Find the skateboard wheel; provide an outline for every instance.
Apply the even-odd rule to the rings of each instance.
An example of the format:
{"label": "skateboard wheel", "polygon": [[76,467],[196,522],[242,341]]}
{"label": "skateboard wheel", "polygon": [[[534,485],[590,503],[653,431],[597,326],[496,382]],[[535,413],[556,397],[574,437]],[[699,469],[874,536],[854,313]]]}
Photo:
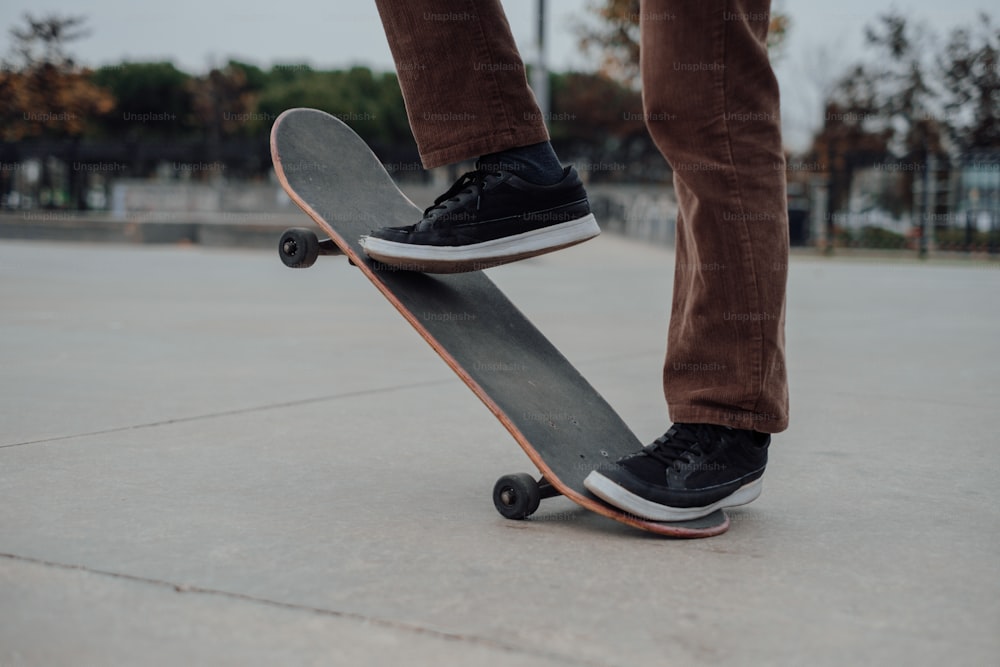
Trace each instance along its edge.
{"label": "skateboard wheel", "polygon": [[507,519],[520,520],[528,517],[538,509],[541,498],[539,486],[532,476],[524,473],[519,473],[504,476],[497,480],[493,492],[493,502],[499,513]]}
{"label": "skateboard wheel", "polygon": [[320,243],[318,237],[312,230],[303,228],[293,228],[285,231],[282,235],[279,242],[279,254],[284,264],[291,268],[307,268],[313,265],[320,253]]}

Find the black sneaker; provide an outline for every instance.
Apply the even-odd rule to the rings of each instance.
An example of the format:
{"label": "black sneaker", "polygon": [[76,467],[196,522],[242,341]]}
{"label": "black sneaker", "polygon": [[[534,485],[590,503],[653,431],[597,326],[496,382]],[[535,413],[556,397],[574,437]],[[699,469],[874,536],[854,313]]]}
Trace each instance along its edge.
{"label": "black sneaker", "polygon": [[428,208],[418,223],[403,227],[385,227],[360,240],[367,255],[384,264],[402,269],[438,273],[452,273],[477,270],[538,255],[580,243],[598,235],[600,230],[590,209],[585,190],[574,168],[566,167],[562,180],[550,186],[535,185],[509,172],[476,170],[465,174]]}
{"label": "black sneaker", "polygon": [[622,510],[652,521],[685,521],[705,516],[718,509],[748,504],[760,495],[770,435],[707,424],[677,424],[673,425],[665,434],[639,452],[622,458],[611,468],[592,471],[584,482],[587,489],[599,497]]}

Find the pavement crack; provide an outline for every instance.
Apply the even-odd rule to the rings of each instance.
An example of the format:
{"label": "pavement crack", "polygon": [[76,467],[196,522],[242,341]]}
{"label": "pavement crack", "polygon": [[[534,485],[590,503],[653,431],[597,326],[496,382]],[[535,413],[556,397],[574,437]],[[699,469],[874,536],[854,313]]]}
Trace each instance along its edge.
{"label": "pavement crack", "polygon": [[186,423],[228,417],[257,412],[282,409],[369,395],[435,386],[454,382],[452,378],[355,391],[297,400],[222,411],[139,424],[135,424],[81,433],[62,435],[15,443],[0,444],[1,449],[56,442],[73,439]]}
{"label": "pavement crack", "polygon": [[451,642],[471,644],[512,654],[545,659],[567,664],[589,667],[614,667],[609,663],[596,662],[554,652],[530,648],[499,640],[467,633],[445,631],[413,623],[395,620],[359,613],[280,601],[257,596],[201,586],[167,581],[155,578],[97,569],[88,566],[50,561],[45,559],[0,552],[0,558],[13,561],[106,577],[172,590],[177,593],[213,596],[286,610],[313,614],[326,617],[348,620]]}

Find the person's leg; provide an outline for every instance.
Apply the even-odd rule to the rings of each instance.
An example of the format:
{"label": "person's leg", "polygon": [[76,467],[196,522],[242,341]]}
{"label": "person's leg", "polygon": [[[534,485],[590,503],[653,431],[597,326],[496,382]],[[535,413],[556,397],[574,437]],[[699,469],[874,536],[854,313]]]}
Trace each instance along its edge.
{"label": "person's leg", "polygon": [[547,142],[549,138],[544,120],[526,80],[525,69],[499,0],[375,0],[395,63],[411,127],[425,168],[447,165],[514,148]]}
{"label": "person's leg", "polygon": [[360,241],[370,258],[395,268],[433,272],[455,272],[476,270],[549,252],[585,241],[600,233],[590,209],[585,190],[574,168],[563,168],[550,145],[544,119],[527,84],[525,71],[499,0],[378,0],[377,4],[396,65],[410,123],[425,167],[434,167],[478,157],[477,169],[464,175],[426,210],[422,219],[411,226],[378,228]]}
{"label": "person's leg", "polygon": [[781,141],[778,86],[768,59],[766,47],[769,0],[739,0],[706,3],[647,0],[643,3],[642,62],[644,107],[653,139],[672,166],[678,205],[675,280],[664,377],[665,392],[672,421],[716,424],[771,433],[786,429],[788,421],[788,401],[784,351],[785,293],[788,250],[788,232],[784,156]]}
{"label": "person's leg", "polygon": [[678,205],[675,276],[666,362],[663,370],[664,388],[673,428],[644,450],[620,461],[617,467],[590,474],[586,485],[595,493],[625,510],[656,520],[684,520],[754,500],[759,493],[770,435],[788,427],[788,403],[784,353],[784,324],[788,237],[783,150],[781,143],[778,90],[765,45],[769,16],[769,0],[730,0],[726,2],[680,2],[645,0],[642,5],[641,57],[644,109],[651,136],[673,168]]}

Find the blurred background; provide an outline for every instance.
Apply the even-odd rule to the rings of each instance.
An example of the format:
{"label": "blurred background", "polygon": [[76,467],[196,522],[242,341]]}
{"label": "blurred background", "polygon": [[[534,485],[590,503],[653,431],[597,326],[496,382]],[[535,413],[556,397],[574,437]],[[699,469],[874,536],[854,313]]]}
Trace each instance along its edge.
{"label": "blurred background", "polygon": [[[301,106],[321,108],[346,120],[371,146],[417,204],[424,206],[453,179],[458,168],[423,171],[407,122],[395,69],[373,4],[288,0],[282,3],[207,3],[184,0],[153,6],[98,0],[87,3],[8,0],[0,10],[0,140],[0,237],[68,237],[75,228],[116,223],[162,223],[176,230],[162,240],[195,240],[188,222],[251,223],[261,226],[261,237],[302,217],[281,191],[271,171],[268,138],[271,123],[283,109]],[[770,50],[781,83],[792,244],[825,253],[863,249],[903,255],[996,258],[1000,252],[1000,29],[985,1],[912,1],[902,8],[881,0],[828,3],[786,0],[772,5]],[[606,229],[659,243],[672,243],[676,209],[669,168],[645,133],[637,75],[638,0],[511,0],[504,4],[560,157],[585,175],[598,218]]]}

